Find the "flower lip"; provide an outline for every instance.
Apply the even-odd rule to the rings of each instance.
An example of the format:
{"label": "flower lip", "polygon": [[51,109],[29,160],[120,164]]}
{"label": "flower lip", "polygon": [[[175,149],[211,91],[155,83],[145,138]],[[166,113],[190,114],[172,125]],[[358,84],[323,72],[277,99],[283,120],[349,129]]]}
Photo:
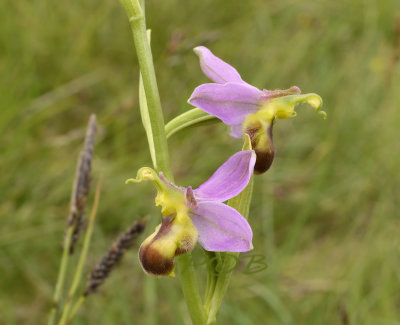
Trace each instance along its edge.
{"label": "flower lip", "polygon": [[148,237],[142,244],[139,250],[139,258],[143,268],[147,273],[157,276],[173,275],[174,265],[174,257],[185,253],[191,250],[197,242],[198,236],[197,231],[187,216],[181,216],[174,214],[163,216],[161,225],[158,226],[153,234]]}
{"label": "flower lip", "polygon": [[143,270],[147,273],[156,276],[162,276],[169,275],[173,272],[174,268],[174,263],[173,258],[169,258],[164,256],[158,251],[154,249],[150,246],[141,246],[139,250],[139,259],[141,263]]}
{"label": "flower lip", "polygon": [[171,215],[169,216],[165,216],[162,220],[162,224],[157,228],[155,233],[146,239],[140,247],[139,250],[139,259],[143,268],[146,272],[146,273],[158,276],[163,275],[167,275],[173,272],[174,267],[173,256],[169,256],[163,252],[158,249],[156,244],[157,240],[168,234],[171,230],[173,221],[175,216]]}
{"label": "flower lip", "polygon": [[271,166],[274,159],[275,152],[273,142],[273,134],[272,136],[273,122],[267,126],[262,126],[258,128],[248,128],[244,131],[250,136],[252,147],[253,147],[257,158],[254,168],[254,174],[261,174],[267,171]]}

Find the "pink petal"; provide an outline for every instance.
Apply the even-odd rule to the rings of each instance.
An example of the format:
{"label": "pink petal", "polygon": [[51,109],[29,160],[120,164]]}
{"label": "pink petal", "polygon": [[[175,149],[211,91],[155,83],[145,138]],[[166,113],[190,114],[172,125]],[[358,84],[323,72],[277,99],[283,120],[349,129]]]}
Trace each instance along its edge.
{"label": "pink petal", "polygon": [[222,60],[215,56],[210,50],[202,46],[194,48],[194,52],[199,56],[200,60],[200,65],[203,72],[208,78],[217,83],[237,82],[239,83],[243,82],[243,81],[236,69]]}
{"label": "pink petal", "polygon": [[232,156],[222,165],[216,171],[209,179],[193,191],[197,200],[223,202],[239,194],[247,185],[253,172],[254,164],[255,166],[256,157],[255,153],[251,150],[241,151]]}
{"label": "pink petal", "polygon": [[238,212],[234,209],[222,203],[204,201],[198,203],[197,208],[191,212],[191,219],[199,234],[199,242],[205,250],[212,251],[246,252],[250,250],[252,245],[252,231],[246,219]]}
{"label": "pink petal", "polygon": [[258,111],[262,92],[253,86],[241,83],[234,83],[230,82],[225,84],[214,84],[216,83],[203,84],[197,87],[192,94],[188,102],[192,105],[197,107],[210,114],[222,120],[225,124],[230,125],[241,124],[247,115],[252,114]]}

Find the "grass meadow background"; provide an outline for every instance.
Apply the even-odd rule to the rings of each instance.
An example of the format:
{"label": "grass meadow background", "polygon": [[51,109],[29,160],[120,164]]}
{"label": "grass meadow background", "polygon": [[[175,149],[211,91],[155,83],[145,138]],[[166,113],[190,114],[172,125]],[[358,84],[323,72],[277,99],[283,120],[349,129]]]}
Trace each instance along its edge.
{"label": "grass meadow background", "polygon": [[[297,85],[305,92],[316,92],[322,96],[328,117],[325,121],[308,107],[298,107],[297,118],[279,121],[274,129],[276,159],[269,172],[256,178],[250,222],[254,230],[254,254],[264,254],[269,268],[254,274],[243,273],[246,259],[242,258],[218,317],[219,324],[329,324],[400,325],[400,222],[399,218],[400,150],[400,2],[396,0],[280,0],[207,0],[201,1],[147,0],[147,26],[152,29],[152,45],[161,98],[167,121],[191,108],[186,102],[195,86],[207,81],[191,48],[203,44],[239,70],[244,80],[260,88],[275,89]],[[160,211],[154,207],[154,192],[151,184],[125,185],[125,180],[136,175],[137,169],[150,163],[145,134],[140,121],[138,102],[138,68],[129,24],[118,0],[36,1],[0,1],[0,294],[0,324],[45,324],[59,265],[62,241],[76,161],[82,146],[86,124],[91,113],[97,113],[99,128],[93,166],[94,181],[103,172],[102,194],[86,272],[96,263],[117,235],[137,218],[149,214],[158,220]],[[85,302],[73,324],[190,324],[177,278],[157,279],[157,302],[155,310],[148,310],[143,293],[145,278],[137,259],[135,247],[100,290]],[[175,178],[178,184],[197,186],[242,145],[228,136],[226,126],[219,124],[186,130],[172,137],[169,142]],[[200,278],[205,279],[205,266],[198,266]],[[194,258],[201,260],[201,251],[197,247]],[[153,230],[147,229],[141,240]]]}

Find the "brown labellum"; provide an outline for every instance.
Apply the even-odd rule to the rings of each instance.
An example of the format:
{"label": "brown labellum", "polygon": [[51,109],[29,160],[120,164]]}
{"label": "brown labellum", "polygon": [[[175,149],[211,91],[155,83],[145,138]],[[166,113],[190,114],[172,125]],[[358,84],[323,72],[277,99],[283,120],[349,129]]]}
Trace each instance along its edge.
{"label": "brown labellum", "polygon": [[260,124],[257,128],[249,128],[245,131],[249,136],[251,140],[252,147],[256,154],[256,161],[254,169],[254,174],[261,174],[267,171],[270,167],[274,159],[274,150],[272,132],[273,124],[271,124],[266,128]]}
{"label": "brown labellum", "polygon": [[164,217],[163,217],[161,226],[156,234],[148,238],[141,246],[139,250],[139,258],[141,262],[143,268],[147,273],[158,276],[167,275],[172,272],[174,267],[173,256],[166,256],[160,251],[155,243],[161,238],[168,235],[173,225],[174,215],[169,215]]}
{"label": "brown labellum", "polygon": [[139,258],[141,262],[143,269],[148,273],[157,276],[162,276],[170,274],[174,268],[174,263],[173,258],[165,257],[156,249],[150,244],[140,248],[139,253]]}

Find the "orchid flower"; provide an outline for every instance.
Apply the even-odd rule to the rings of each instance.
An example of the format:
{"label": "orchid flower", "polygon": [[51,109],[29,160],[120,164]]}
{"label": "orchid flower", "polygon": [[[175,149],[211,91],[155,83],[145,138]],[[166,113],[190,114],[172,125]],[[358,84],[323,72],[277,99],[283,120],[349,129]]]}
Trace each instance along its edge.
{"label": "orchid flower", "polygon": [[154,275],[173,275],[174,265],[174,257],[190,251],[198,241],[205,250],[212,251],[246,252],[252,248],[252,231],[246,219],[237,211],[223,202],[239,194],[247,185],[253,172],[256,156],[252,150],[238,152],[232,156],[205,182],[196,189],[179,187],[168,181],[162,173],[157,174],[153,169],[147,167],[141,168],[138,172],[136,179],[128,179],[127,183],[133,182],[137,183],[148,179],[153,182],[158,192],[155,201],[157,206],[161,206],[162,222],[155,230],[142,244],[139,250],[139,258],[145,272]]}
{"label": "orchid flower", "polygon": [[255,165],[255,173],[263,173],[271,166],[274,156],[274,148],[272,138],[272,129],[276,118],[285,119],[296,115],[294,108],[296,104],[304,102],[310,104],[318,112],[326,118],[326,113],[320,110],[322,103],[321,96],[312,93],[300,95],[300,89],[296,86],[283,90],[261,90],[245,82],[235,68],[218,58],[207,48],[202,46],[194,48],[194,52],[199,56],[201,69],[208,78],[215,82],[203,84],[196,88],[187,102],[218,118],[227,125],[231,127],[231,137],[240,138],[245,132],[249,135],[258,160]]}

